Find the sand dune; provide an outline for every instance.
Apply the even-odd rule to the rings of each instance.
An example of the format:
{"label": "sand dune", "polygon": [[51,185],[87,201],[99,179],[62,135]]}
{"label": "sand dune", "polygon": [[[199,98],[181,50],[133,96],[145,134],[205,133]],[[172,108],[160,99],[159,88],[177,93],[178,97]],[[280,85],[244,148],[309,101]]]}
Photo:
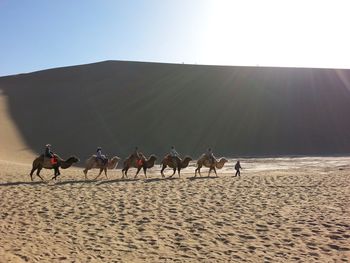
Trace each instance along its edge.
{"label": "sand dune", "polygon": [[[133,179],[135,170],[129,171],[130,179],[122,179],[120,170],[110,170],[108,179],[85,181],[82,169],[75,167],[64,170],[58,182],[51,181],[52,171],[42,171],[45,181],[30,180],[31,161],[48,141],[63,158],[76,154],[83,162],[100,146],[111,156],[127,157],[136,144],[147,156],[154,152],[160,159],[173,144],[184,155],[190,155],[195,159],[210,145],[218,156],[275,155],[328,155],[350,153],[350,70],[273,68],[225,67],[108,61],[101,63],[56,69],[0,78],[0,262],[264,262],[350,262],[349,157],[259,158],[240,158],[244,169],[241,178],[232,178],[234,158],[219,173],[219,178],[209,177],[193,178],[195,162],[182,171],[182,178],[161,179],[158,164],[148,172],[150,178]],[[89,180],[98,174],[96,170],[88,173]]]}
{"label": "sand dune", "polygon": [[[55,69],[0,78],[1,102],[1,122],[9,120],[13,128],[9,129],[7,125],[0,125],[1,141],[1,159],[27,161],[28,158],[20,153],[19,149],[27,149],[36,153],[41,152],[44,144],[50,142],[58,153],[64,157],[74,154],[84,160],[93,153],[97,146],[102,146],[110,156],[117,155],[125,158],[137,144],[146,155],[154,153],[161,157],[167,152],[172,144],[176,145],[178,151],[196,158],[210,145],[218,155],[231,156],[258,155],[312,154],[317,155],[344,154],[350,152],[350,138],[348,134],[350,127],[350,70],[241,67],[229,67],[110,61],[93,64]],[[3,111],[8,114],[5,118]]]}
{"label": "sand dune", "polygon": [[[50,262],[236,262],[348,262],[350,258],[350,208],[349,204],[350,158],[296,159],[273,160],[269,159],[245,160],[242,164],[245,169],[240,179],[232,177],[232,159],[227,169],[219,174],[219,178],[204,178],[193,179],[193,167],[188,168],[181,179],[160,179],[159,171],[151,169],[151,178],[120,180],[120,171],[111,171],[109,180],[83,181],[82,168],[65,170],[60,181],[44,183],[39,181],[29,182],[28,172],[30,165],[0,161],[0,185],[1,203],[0,212],[1,262]],[[52,172],[44,171],[44,177],[50,179]]]}
{"label": "sand dune", "polygon": [[28,146],[25,141],[20,131],[16,125],[16,122],[12,120],[12,116],[9,112],[8,98],[0,94],[0,155],[2,160],[10,160],[20,162],[29,162],[33,160],[34,153]]}

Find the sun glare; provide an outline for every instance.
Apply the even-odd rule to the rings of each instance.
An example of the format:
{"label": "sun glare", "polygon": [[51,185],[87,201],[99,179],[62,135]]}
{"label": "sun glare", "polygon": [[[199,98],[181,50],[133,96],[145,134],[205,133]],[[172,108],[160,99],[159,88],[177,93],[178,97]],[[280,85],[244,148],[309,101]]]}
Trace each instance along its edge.
{"label": "sun glare", "polygon": [[259,1],[250,0],[240,1],[221,0],[208,2],[207,11],[207,20],[203,23],[202,46],[201,50],[203,62],[211,64],[242,65],[283,66],[341,67],[350,67],[350,57],[347,51],[350,44],[350,39],[346,28],[350,23],[350,18],[346,13],[350,6],[346,1],[277,1],[273,0]]}

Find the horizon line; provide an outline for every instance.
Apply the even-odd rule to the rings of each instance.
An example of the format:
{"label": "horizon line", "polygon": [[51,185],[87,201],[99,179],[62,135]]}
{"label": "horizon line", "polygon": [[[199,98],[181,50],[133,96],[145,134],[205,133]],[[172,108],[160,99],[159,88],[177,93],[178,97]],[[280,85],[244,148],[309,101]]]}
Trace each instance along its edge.
{"label": "horizon line", "polygon": [[16,73],[8,75],[0,75],[0,78],[6,77],[10,77],[35,73],[51,70],[66,68],[84,66],[112,62],[119,62],[138,63],[153,64],[176,65],[196,66],[217,67],[223,67],[256,68],[265,68],[288,69],[313,69],[336,70],[350,70],[350,68],[338,67],[318,67],[296,66],[280,66],[262,65],[256,64],[258,65],[240,65],[218,64],[204,64],[192,63],[180,62],[182,63],[174,62],[152,61],[130,60],[125,60],[121,59],[119,60],[107,59],[109,60],[104,60],[79,64],[73,64],[47,68],[40,69],[26,72]]}

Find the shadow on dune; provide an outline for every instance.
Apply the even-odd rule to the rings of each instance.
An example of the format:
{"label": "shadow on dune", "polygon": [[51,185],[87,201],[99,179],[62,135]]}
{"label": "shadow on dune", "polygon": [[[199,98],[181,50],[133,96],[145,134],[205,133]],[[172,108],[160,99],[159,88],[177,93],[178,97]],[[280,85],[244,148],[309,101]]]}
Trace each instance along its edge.
{"label": "shadow on dune", "polygon": [[350,117],[350,70],[290,68],[236,67],[188,65],[111,61],[92,64],[54,69],[0,78],[0,89],[9,104],[9,112],[19,131],[28,146],[37,153],[42,153],[45,143],[52,143],[54,151],[64,158],[73,155],[85,159],[95,152],[97,146],[101,146],[109,156],[117,155],[123,158],[137,146],[147,155],[152,153],[161,156],[174,144],[183,155],[199,156],[209,146],[222,155],[259,156],[263,155],[322,154],[349,153],[350,145]]}

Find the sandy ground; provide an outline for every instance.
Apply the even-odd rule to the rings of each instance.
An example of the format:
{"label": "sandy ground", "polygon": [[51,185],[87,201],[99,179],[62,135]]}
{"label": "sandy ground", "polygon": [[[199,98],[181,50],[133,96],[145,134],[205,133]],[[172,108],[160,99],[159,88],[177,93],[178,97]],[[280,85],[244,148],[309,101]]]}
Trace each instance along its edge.
{"label": "sandy ground", "polygon": [[[56,182],[50,181],[52,171],[42,171],[47,182],[41,182],[36,177],[34,182],[30,182],[28,174],[31,165],[0,160],[0,262],[229,262],[350,262],[350,158],[282,158],[278,159],[242,159],[243,170],[240,179],[232,176],[233,159],[218,177],[193,179],[193,167],[186,169],[181,179],[160,179],[158,167],[150,171],[150,178],[120,180],[120,170],[109,171],[109,179],[101,177],[99,181],[84,181],[81,168],[72,168],[62,171],[61,179]],[[93,171],[89,177],[95,177],[98,171]]]}

